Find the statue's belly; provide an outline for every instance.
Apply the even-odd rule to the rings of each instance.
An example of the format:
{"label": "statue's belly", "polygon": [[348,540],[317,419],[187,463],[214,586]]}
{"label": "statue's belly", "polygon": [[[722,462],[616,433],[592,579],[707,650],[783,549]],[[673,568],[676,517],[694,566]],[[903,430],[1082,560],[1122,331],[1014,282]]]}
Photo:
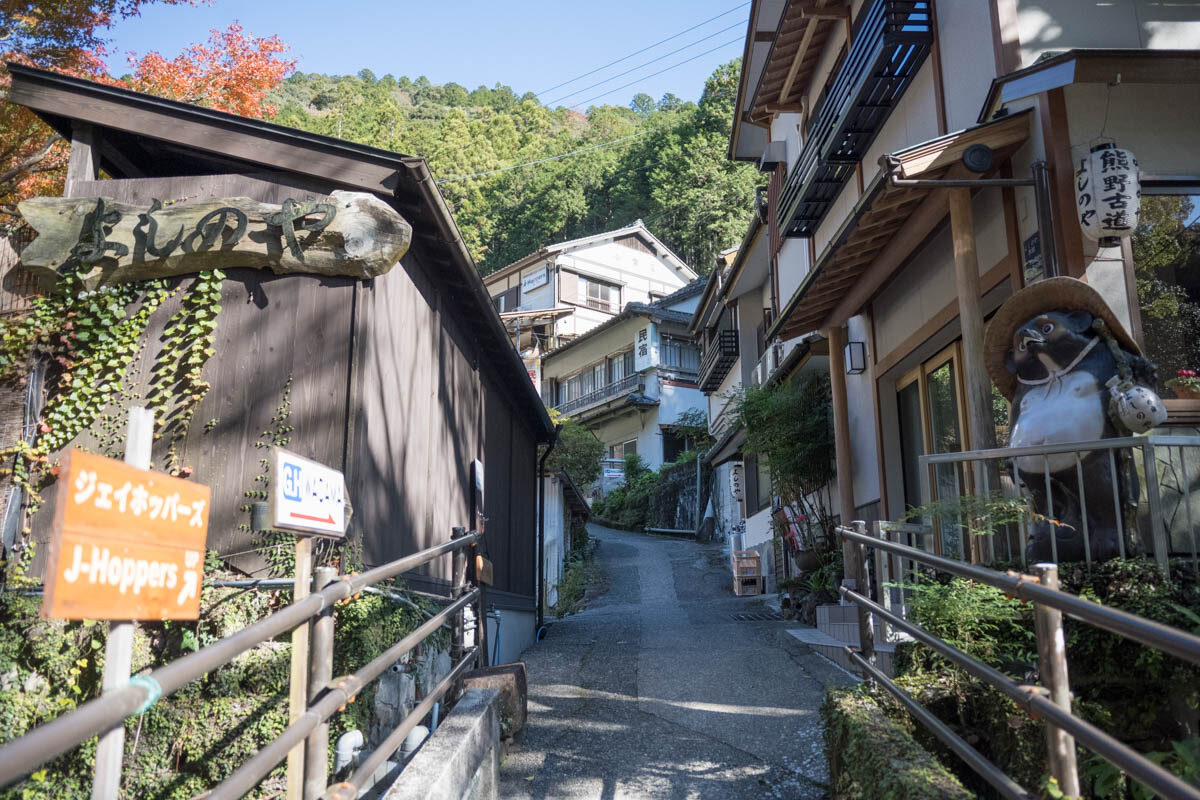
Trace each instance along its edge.
{"label": "statue's belly", "polygon": [[[1018,447],[1097,440],[1103,437],[1106,422],[1103,404],[1100,397],[1101,388],[1093,376],[1085,372],[1068,373],[1060,380],[1033,387],[1022,397],[1018,419],[1011,432],[1010,447]],[[1047,460],[1051,473],[1073,468],[1076,459],[1072,452],[1047,456],[1031,456],[1016,459],[1018,469],[1024,472],[1041,473]]]}

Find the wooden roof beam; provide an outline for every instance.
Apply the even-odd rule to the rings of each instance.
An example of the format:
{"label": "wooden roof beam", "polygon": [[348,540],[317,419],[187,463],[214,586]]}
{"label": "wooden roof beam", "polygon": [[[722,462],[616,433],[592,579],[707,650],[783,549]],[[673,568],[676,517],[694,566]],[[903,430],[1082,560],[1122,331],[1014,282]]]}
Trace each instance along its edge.
{"label": "wooden roof beam", "polygon": [[806,28],[800,43],[794,55],[789,69],[779,93],[778,102],[786,104],[796,78],[814,37],[818,26],[822,23],[819,19],[811,19]]}

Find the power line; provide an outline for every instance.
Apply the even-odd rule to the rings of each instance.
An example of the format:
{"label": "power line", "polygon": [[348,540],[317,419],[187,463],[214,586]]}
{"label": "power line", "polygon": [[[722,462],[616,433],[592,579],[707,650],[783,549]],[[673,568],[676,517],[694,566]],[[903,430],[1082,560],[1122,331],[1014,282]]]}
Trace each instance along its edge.
{"label": "power line", "polygon": [[643,136],[661,129],[662,128],[653,128],[627,136],[572,151],[549,157],[506,167],[443,179],[434,181],[438,184],[450,183],[477,177],[481,177],[558,160],[581,153],[619,143]]}
{"label": "power line", "polygon": [[586,105],[600,98],[624,89],[678,67],[733,44],[744,41],[742,37],[738,37],[701,53],[655,72],[637,79],[621,86],[609,90],[579,103],[572,104],[571,108],[578,108]]}
{"label": "power line", "polygon": [[555,100],[545,103],[546,107],[551,107],[565,99],[597,87],[627,75],[649,65],[691,48],[698,44],[735,28],[742,27],[740,22],[710,34],[689,44],[652,59],[627,70],[590,85],[563,95]]}
{"label": "power line", "polygon": [[599,67],[537,93],[540,96],[554,90],[570,84],[645,52],[694,30],[751,4],[749,2],[745,2],[724,12],[657,42]]}

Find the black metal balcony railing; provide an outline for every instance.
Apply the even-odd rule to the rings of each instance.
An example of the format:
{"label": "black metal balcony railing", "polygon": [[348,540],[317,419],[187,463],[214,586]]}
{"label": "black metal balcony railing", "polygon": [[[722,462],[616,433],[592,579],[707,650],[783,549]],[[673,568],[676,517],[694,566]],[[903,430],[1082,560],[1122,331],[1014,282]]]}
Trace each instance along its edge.
{"label": "black metal balcony railing", "polygon": [[719,331],[705,347],[700,367],[700,389],[705,392],[715,391],[724,379],[738,356],[737,331],[730,329]]}
{"label": "black metal balcony railing", "polygon": [[556,410],[565,415],[576,413],[591,406],[614,399],[620,396],[643,391],[642,374],[633,374],[578,397],[555,406]]}
{"label": "black metal balcony railing", "polygon": [[874,0],[861,13],[853,35],[853,43],[830,86],[817,102],[806,133],[804,149],[781,194],[779,211],[782,228],[787,236],[811,236],[902,96],[928,54],[933,40],[931,8],[928,0]]}

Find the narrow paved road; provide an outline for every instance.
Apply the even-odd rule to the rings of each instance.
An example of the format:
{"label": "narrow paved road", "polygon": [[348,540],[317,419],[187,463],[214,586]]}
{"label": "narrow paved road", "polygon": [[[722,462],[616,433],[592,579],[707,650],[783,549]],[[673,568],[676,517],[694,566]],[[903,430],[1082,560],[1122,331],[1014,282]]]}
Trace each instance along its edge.
{"label": "narrow paved road", "polygon": [[759,599],[733,597],[727,558],[716,545],[633,534],[590,526],[591,535],[600,542],[596,557],[611,586],[579,614],[552,623],[545,638],[524,653],[529,679],[529,723],[513,744],[500,770],[504,800],[593,800],[796,798],[824,798],[826,773],[818,711],[825,684],[846,681],[845,675],[784,633],[783,621],[737,621],[731,615],[764,610]]}

